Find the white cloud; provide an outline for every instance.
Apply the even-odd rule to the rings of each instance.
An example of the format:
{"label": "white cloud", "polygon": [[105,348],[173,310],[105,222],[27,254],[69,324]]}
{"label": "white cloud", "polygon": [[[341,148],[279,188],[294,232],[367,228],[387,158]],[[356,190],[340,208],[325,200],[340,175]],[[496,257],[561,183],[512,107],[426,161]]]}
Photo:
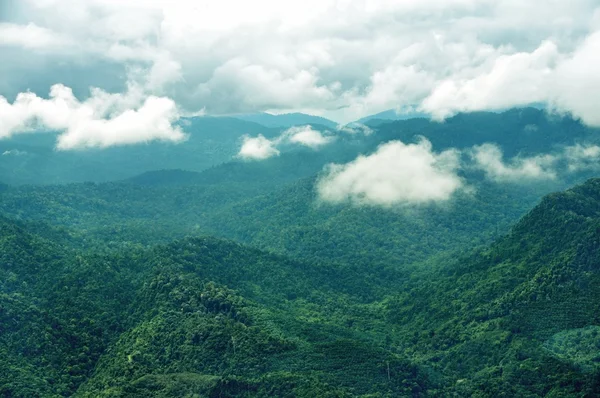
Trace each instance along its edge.
{"label": "white cloud", "polygon": [[49,98],[45,99],[29,92],[19,94],[13,103],[0,96],[0,138],[10,137],[14,134],[26,132],[36,129],[53,130],[61,131],[57,144],[58,149],[73,149],[89,147],[105,147],[158,140],[176,142],[184,140],[185,136],[179,127],[174,127],[173,123],[178,120],[179,115],[176,104],[169,98],[144,95],[141,89],[131,85],[126,94],[111,94],[99,89],[92,89],[90,97],[84,101],[78,100],[69,87],[59,84],[52,86]]}
{"label": "white cloud", "polygon": [[558,159],[557,156],[548,154],[531,157],[518,157],[514,158],[508,163],[504,162],[502,150],[496,145],[487,143],[473,148],[471,155],[474,167],[484,171],[487,177],[498,182],[521,182],[534,180],[553,179],[557,176],[554,167]]}
{"label": "white cloud", "polygon": [[574,172],[585,169],[589,169],[598,168],[600,165],[600,146],[587,144],[589,145],[576,144],[578,145],[566,147],[564,151],[564,156],[567,162],[568,171]]}
{"label": "white cloud", "polygon": [[22,156],[27,154],[27,152],[26,151],[22,151],[15,149],[11,149],[13,150],[7,150],[2,153],[2,156]]}
{"label": "white cloud", "polygon": [[69,45],[69,40],[53,31],[49,29],[38,26],[34,23],[30,23],[26,25],[22,25],[10,23],[0,23],[0,46],[18,46],[30,49],[51,49]]}
{"label": "white cloud", "polygon": [[251,137],[247,135],[243,136],[242,146],[237,157],[244,159],[262,160],[279,155],[280,151],[277,147],[287,144],[299,145],[309,147],[316,150],[334,141],[336,137],[324,134],[319,131],[313,130],[309,124],[305,126],[295,126],[288,129],[283,132],[276,138],[270,140],[261,135],[255,137]]}
{"label": "white cloud", "polygon": [[[455,112],[513,106],[536,101],[549,101],[560,110],[571,112],[590,125],[600,125],[598,90],[600,6],[596,0],[549,1],[525,0],[368,0],[239,1],[135,0],[22,0],[15,15],[4,16],[0,29],[0,53],[5,91],[0,94],[9,97],[30,88],[30,79],[45,90],[58,81],[73,87],[88,87],[91,77],[110,69],[106,65],[116,66],[111,76],[119,81],[125,69],[139,68],[144,73],[136,80],[155,96],[169,95],[184,112],[205,108],[208,114],[241,113],[270,110],[309,110],[344,123],[381,111],[419,105],[442,118]],[[60,65],[61,72],[75,66],[89,73],[69,74],[70,83],[55,77],[47,65]],[[24,68],[37,78],[21,77]],[[42,52],[44,62],[34,55]]]}
{"label": "white cloud", "polygon": [[545,92],[548,79],[552,72],[551,65],[556,62],[559,55],[556,45],[550,42],[545,42],[541,46],[531,53],[517,53],[498,57],[489,72],[480,74],[471,79],[463,80],[452,78],[440,83],[423,102],[422,109],[430,113],[437,119],[443,119],[459,111],[469,111],[491,109],[496,109],[518,105],[524,105],[545,100],[548,96]]}
{"label": "white cloud", "polygon": [[569,111],[588,125],[600,127],[600,85],[600,30],[587,37],[577,49],[574,54],[559,65],[550,85],[551,89],[550,99],[559,110]]}
{"label": "white cloud", "polygon": [[335,137],[331,136],[326,136],[319,131],[313,130],[311,126],[296,126],[292,127],[282,134],[282,139],[288,141],[293,144],[298,144],[312,148],[317,149],[334,141]]}
{"label": "white cloud", "polygon": [[359,204],[387,206],[437,202],[449,200],[452,195],[465,185],[456,172],[459,167],[459,152],[452,150],[436,153],[432,151],[431,143],[424,139],[417,144],[405,144],[399,141],[390,142],[380,146],[376,152],[367,156],[360,156],[352,162],[341,165],[329,165],[325,175],[317,182],[317,190],[321,199],[328,202],[338,203],[348,201]]}
{"label": "white cloud", "polygon": [[251,137],[246,134],[243,138],[242,146],[237,156],[240,158],[247,160],[263,160],[274,156],[278,156],[280,152],[275,146],[275,143],[262,135],[255,137]]}
{"label": "white cloud", "polygon": [[337,131],[338,131],[353,135],[358,134],[362,134],[368,136],[375,132],[369,127],[361,123],[354,122],[346,125],[337,125]]}
{"label": "white cloud", "polygon": [[[537,181],[553,180],[560,174],[600,168],[600,146],[589,144],[580,144],[565,147],[552,153],[543,154],[527,157],[517,156],[505,161],[502,150],[496,145],[489,143],[477,146],[463,152],[453,149],[438,153],[433,152],[430,142],[424,139],[417,144],[405,144],[397,140],[381,145],[375,153],[367,156],[362,155],[350,163],[344,164],[331,164],[325,169],[324,174],[317,182],[316,188],[321,200],[334,203],[351,202],[356,204],[388,207],[396,205],[416,204],[447,201],[459,190],[469,190],[467,183],[456,172],[461,168],[483,170],[487,179],[500,183],[531,183]],[[461,154],[468,155],[461,165]]]}

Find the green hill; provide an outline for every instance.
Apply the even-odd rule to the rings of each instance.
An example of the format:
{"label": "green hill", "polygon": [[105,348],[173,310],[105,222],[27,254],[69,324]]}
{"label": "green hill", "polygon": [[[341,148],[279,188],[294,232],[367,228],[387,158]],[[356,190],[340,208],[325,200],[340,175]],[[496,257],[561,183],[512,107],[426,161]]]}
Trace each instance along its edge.
{"label": "green hill", "polygon": [[281,129],[277,128],[270,128],[254,123],[231,118],[219,118],[201,117],[185,119],[181,122],[181,127],[188,135],[188,139],[184,143],[176,144],[153,142],[98,150],[94,149],[75,151],[58,151],[54,149],[57,134],[51,132],[33,133],[13,136],[13,138],[0,140],[0,175],[3,181],[12,185],[25,184],[51,184],[93,181],[98,182],[125,179],[149,171],[160,169],[184,169],[192,171],[200,171],[231,160],[238,152],[241,145],[241,137],[245,134],[256,135],[261,134],[267,137],[277,136]]}

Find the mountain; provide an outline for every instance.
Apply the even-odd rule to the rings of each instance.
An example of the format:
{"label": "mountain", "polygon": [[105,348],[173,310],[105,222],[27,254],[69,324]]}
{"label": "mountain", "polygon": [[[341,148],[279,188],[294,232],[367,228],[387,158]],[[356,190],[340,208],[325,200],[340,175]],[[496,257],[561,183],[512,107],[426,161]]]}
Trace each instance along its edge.
{"label": "mountain", "polygon": [[562,174],[544,182],[521,184],[498,183],[485,178],[480,171],[464,168],[459,171],[470,187],[443,204],[386,208],[320,202],[314,187],[328,162],[346,163],[386,142],[400,139],[410,142],[425,134],[436,150],[458,147],[466,153],[472,145],[494,141],[509,155],[559,153],[565,145],[594,141],[596,132],[569,118],[554,118],[533,108],[506,112],[459,115],[442,124],[416,119],[383,124],[370,136],[347,135],[318,151],[296,147],[264,161],[231,161],[199,171],[160,168],[113,182],[48,185],[3,185],[0,195],[0,397],[78,397],[285,396],[289,397],[502,396],[600,396],[600,179],[592,179],[565,191],[570,184],[583,182],[598,169]]}
{"label": "mountain", "polygon": [[[223,237],[287,255],[312,261],[335,261],[358,266],[367,262],[382,283],[388,283],[383,275],[390,266],[401,268],[438,256],[490,242],[504,232],[525,213],[544,195],[582,181],[595,173],[593,169],[546,181],[523,184],[501,184],[485,179],[481,172],[465,169],[460,173],[470,184],[471,191],[456,194],[453,199],[443,204],[391,210],[366,206],[321,204],[315,192],[315,185],[324,167],[331,162],[345,163],[389,140],[417,140],[421,134],[431,140],[437,150],[459,147],[465,149],[494,139],[510,154],[526,153],[536,155],[587,139],[592,139],[595,131],[569,119],[550,120],[544,113],[532,108],[500,114],[486,113],[460,116],[441,124],[415,119],[382,126],[374,135],[356,140],[352,137],[340,137],[339,141],[320,150],[299,149],[259,162],[233,161],[199,172],[168,170],[150,172],[116,183],[36,187],[12,187],[0,193],[0,212],[25,220],[43,221],[69,228],[77,233],[91,235],[117,246],[121,242],[151,244],[192,235],[207,234]],[[524,132],[525,127],[535,122],[541,128],[536,132]],[[543,141],[529,133],[547,136]]]}
{"label": "mountain", "polygon": [[388,110],[371,115],[369,115],[357,120],[356,123],[365,124],[372,126],[377,126],[384,123],[391,121],[400,120],[406,120],[416,118],[423,118],[428,119],[429,115],[425,113],[419,112],[407,112],[399,113],[393,109]]}
{"label": "mountain", "polygon": [[518,108],[500,113],[488,112],[479,112],[459,114],[440,123],[422,119],[403,120],[382,124],[375,128],[376,134],[367,137],[371,142],[371,147],[374,148],[384,142],[399,140],[406,142],[415,142],[422,136],[431,141],[434,149],[441,150],[452,148],[466,149],[487,143],[493,143],[499,146],[506,156],[545,154],[562,147],[579,143],[598,143],[600,129],[587,127],[579,121],[567,116],[561,117],[550,115],[542,110],[534,108]]}
{"label": "mountain", "polygon": [[252,114],[246,114],[232,115],[231,117],[260,124],[264,126],[276,128],[275,127],[287,128],[295,126],[308,125],[320,125],[330,129],[334,129],[337,127],[338,123],[322,117],[300,113],[273,114],[265,113],[256,113]]}
{"label": "mountain", "polygon": [[400,267],[426,260],[433,255],[488,242],[515,222],[545,194],[564,185],[562,181],[540,184],[506,186],[484,181],[471,185],[475,192],[460,193],[449,203],[394,210],[320,203],[315,191],[316,173],[323,165],[321,155],[293,153],[260,162],[247,163],[243,162],[229,163],[198,173],[170,170],[148,173],[123,182],[95,184],[88,183],[37,187],[11,187],[0,194],[0,212],[28,221],[44,221],[70,229],[74,232],[113,242],[156,243],[190,235],[207,234],[220,236],[299,258],[338,261],[358,266],[369,262],[372,272],[383,272],[393,264]]}
{"label": "mountain", "polygon": [[267,137],[274,137],[280,133],[280,129],[267,127],[254,123],[231,118],[199,117],[184,119],[180,122],[183,129],[188,135],[187,141],[178,144],[155,142],[131,146],[75,151],[58,151],[54,149],[56,133],[36,133],[17,135],[9,139],[0,140],[0,176],[4,182],[15,185],[22,184],[52,184],[90,181],[99,182],[125,179],[147,171],[161,169],[184,169],[192,171],[200,171],[231,160],[238,152],[241,146],[241,137],[245,134],[256,135],[261,134]]}
{"label": "mountain", "polygon": [[[210,238],[189,239],[146,250],[131,249],[105,254],[97,254],[71,249],[27,231],[26,227],[3,219],[0,230],[2,289],[0,300],[1,334],[0,392],[5,396],[181,396],[187,394],[261,396],[285,394],[291,396],[351,396],[385,391],[395,395],[425,390],[429,382],[427,375],[400,355],[383,348],[377,338],[350,328],[346,316],[318,304],[326,297],[339,303],[335,306],[351,308],[359,302],[353,297],[354,284],[348,285],[336,277],[345,271],[339,267],[302,263],[228,242]],[[330,320],[313,323],[311,317]]]}
{"label": "mountain", "polygon": [[[599,341],[600,278],[598,237],[600,233],[600,180],[594,179],[571,190],[549,195],[514,227],[510,234],[476,255],[461,258],[422,279],[414,280],[404,292],[388,302],[388,313],[395,326],[403,330],[398,336],[401,350],[410,350],[415,358],[437,358],[439,368],[451,373],[458,380],[455,388],[465,396],[595,396],[600,392]],[[422,330],[420,337],[415,330]]]}
{"label": "mountain", "polygon": [[[388,269],[388,277],[397,283],[380,285],[367,279],[368,267],[356,268],[328,262],[302,262],[210,237],[191,238],[147,248],[133,246],[107,252],[78,248],[69,243],[69,235],[52,228],[0,219],[0,332],[0,390],[4,396],[162,396],[374,396],[596,396],[600,391],[599,343],[600,283],[600,179],[594,179],[569,191],[548,195],[506,235],[486,248],[427,262],[406,271]],[[369,287],[380,291],[367,300],[363,292]]]}
{"label": "mountain", "polygon": [[0,395],[17,397],[40,396],[67,396],[72,394],[79,384],[87,378],[101,354],[121,331],[121,323],[124,318],[123,306],[131,301],[137,270],[126,256],[109,260],[101,255],[83,255],[70,248],[67,235],[44,227],[43,237],[33,225],[20,224],[6,219],[0,219],[0,358]]}
{"label": "mountain", "polygon": [[[189,135],[188,141],[179,144],[151,143],[132,146],[76,151],[54,151],[55,134],[49,133],[35,133],[19,135],[0,141],[0,180],[11,185],[34,184],[58,184],[89,181],[98,182],[122,180],[147,172],[163,169],[179,169],[191,171],[201,171],[232,160],[241,147],[241,137],[245,134],[256,136],[261,134],[269,139],[278,136],[285,127],[267,127],[248,121],[224,117],[198,117],[181,120],[182,127]],[[330,163],[375,150],[379,144],[394,140],[413,142],[424,136],[431,141],[435,150],[451,148],[467,149],[472,146],[491,142],[500,145],[507,156],[544,153],[565,145],[572,145],[579,142],[598,142],[598,130],[585,127],[579,122],[570,118],[549,116],[544,111],[533,108],[523,108],[500,113],[485,112],[457,115],[442,123],[433,122],[426,119],[416,119],[393,121],[372,127],[376,132],[366,137],[339,133],[335,142],[318,152],[331,155]],[[293,151],[297,148],[282,148],[283,152]],[[321,125],[318,129],[329,128]]]}

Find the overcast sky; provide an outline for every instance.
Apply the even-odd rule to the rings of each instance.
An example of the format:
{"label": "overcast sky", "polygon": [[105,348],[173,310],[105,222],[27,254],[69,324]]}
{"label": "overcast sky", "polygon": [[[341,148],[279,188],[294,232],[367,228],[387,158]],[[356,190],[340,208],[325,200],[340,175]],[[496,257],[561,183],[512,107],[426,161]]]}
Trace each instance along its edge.
{"label": "overcast sky", "polygon": [[[218,114],[262,111],[279,112],[298,111],[321,115],[342,123],[389,109],[419,109],[439,120],[461,111],[495,109],[546,101],[560,111],[570,112],[587,124],[600,126],[600,1],[596,0],[297,0],[212,1],[154,0],[0,0],[0,97],[0,136],[9,136],[31,125],[31,118],[57,129],[75,130],[62,146],[106,146],[120,143],[116,138],[87,140],[81,127],[95,122],[96,131],[114,127],[112,119],[129,111],[128,117],[119,121],[120,128],[147,126],[144,116],[157,113],[145,107],[159,107],[158,123],[163,127],[148,139],[180,140],[181,132],[165,126],[184,114],[199,112]],[[47,119],[60,108],[66,113],[61,120]],[[59,97],[48,97],[52,86]],[[16,101],[18,93],[32,91]],[[19,114],[8,121],[7,113]]]}

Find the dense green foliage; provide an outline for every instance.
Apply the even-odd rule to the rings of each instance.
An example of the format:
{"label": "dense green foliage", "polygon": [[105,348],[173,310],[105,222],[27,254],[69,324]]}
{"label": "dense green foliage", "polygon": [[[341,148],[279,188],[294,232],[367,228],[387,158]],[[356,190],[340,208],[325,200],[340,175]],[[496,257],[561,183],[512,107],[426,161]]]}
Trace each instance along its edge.
{"label": "dense green foliage", "polygon": [[598,387],[597,357],[586,351],[595,346],[600,302],[597,241],[600,228],[600,180],[593,180],[576,189],[547,197],[506,236],[485,250],[434,266],[392,271],[389,277],[405,281],[394,285],[375,283],[370,287],[382,298],[364,302],[364,290],[370,284],[364,269],[349,266],[299,262],[212,238],[194,238],[148,249],[132,247],[103,254],[77,249],[77,238],[37,225],[20,225],[5,219],[2,223],[2,350],[2,391],[5,396],[59,395],[104,396],[178,396],[189,393],[220,396],[338,396],[367,394],[416,395],[444,395],[450,394],[490,396],[594,394]]}
{"label": "dense green foliage", "polygon": [[[290,150],[264,162],[229,162],[200,171],[166,170],[147,172],[119,182],[33,186],[0,186],[0,332],[0,397],[335,397],[458,396],[591,397],[600,395],[600,179],[592,179],[572,189],[546,195],[587,177],[584,173],[537,184],[495,184],[468,170],[464,172],[473,189],[443,204],[388,209],[320,203],[313,186],[327,162],[345,162],[387,140],[400,138],[409,141],[424,132],[439,150],[453,146],[465,148],[494,139],[509,153],[536,153],[576,142],[591,131],[569,119],[539,119],[540,113],[531,109],[504,113],[460,115],[441,125],[417,119],[381,125],[375,137],[347,137],[324,151]],[[514,130],[535,124],[548,137],[546,142],[524,134],[516,145],[510,142]],[[478,131],[494,122],[507,134],[477,136]]]}

